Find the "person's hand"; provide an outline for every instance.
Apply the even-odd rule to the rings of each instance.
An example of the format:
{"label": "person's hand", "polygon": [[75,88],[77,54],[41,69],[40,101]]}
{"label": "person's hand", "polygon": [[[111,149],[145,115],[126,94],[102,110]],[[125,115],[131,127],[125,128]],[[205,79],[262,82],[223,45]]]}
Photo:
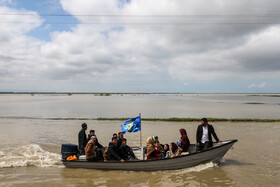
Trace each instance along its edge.
{"label": "person's hand", "polygon": [[130,158],[130,156],[127,157]]}
{"label": "person's hand", "polygon": [[198,146],[200,146],[200,143],[195,144]]}
{"label": "person's hand", "polygon": [[123,159],[120,160],[123,164],[124,160]]}
{"label": "person's hand", "polygon": [[106,149],[108,147],[106,146],[103,148]]}

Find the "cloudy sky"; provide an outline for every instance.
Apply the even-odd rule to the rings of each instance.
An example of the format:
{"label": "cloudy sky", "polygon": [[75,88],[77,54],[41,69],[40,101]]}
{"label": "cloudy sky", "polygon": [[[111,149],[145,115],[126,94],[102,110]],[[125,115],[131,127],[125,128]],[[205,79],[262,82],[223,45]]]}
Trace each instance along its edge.
{"label": "cloudy sky", "polygon": [[240,1],[224,0],[81,0],[0,0],[0,91],[35,91],[90,92],[221,92],[246,92],[280,93],[280,0],[244,0]]}

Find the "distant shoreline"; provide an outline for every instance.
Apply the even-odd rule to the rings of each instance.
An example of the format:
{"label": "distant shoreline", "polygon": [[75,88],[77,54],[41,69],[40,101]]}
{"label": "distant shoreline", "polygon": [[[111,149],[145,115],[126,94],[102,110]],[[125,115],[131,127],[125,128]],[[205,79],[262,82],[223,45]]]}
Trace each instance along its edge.
{"label": "distant shoreline", "polygon": [[[83,118],[44,118],[34,117],[14,116],[0,116],[0,119],[22,119],[41,120],[66,120],[64,121],[72,120],[87,121],[91,120],[104,121],[123,121],[123,122],[129,119],[129,118]],[[280,119],[261,119],[241,118],[206,118],[211,122],[280,122]],[[201,120],[201,118],[177,118],[173,117],[175,118],[141,118],[142,121],[153,121],[172,122],[200,122]]]}
{"label": "distant shoreline", "polygon": [[89,95],[102,96],[121,95],[149,95],[164,94],[168,95],[177,94],[185,95],[198,94],[204,95],[211,94],[229,94],[227,95],[236,94],[245,94],[249,96],[256,96],[275,97],[280,97],[280,93],[194,93],[188,92],[190,93],[180,92],[0,92],[0,95],[13,94],[40,95],[69,95],[67,96],[76,95]]}
{"label": "distant shoreline", "polygon": [[[208,121],[215,122],[280,122],[280,119],[258,119],[240,118],[234,118],[230,119],[222,118],[208,118],[207,117]],[[201,118],[141,118],[142,121],[158,121],[175,122],[200,122],[201,120]],[[113,120],[124,121],[128,119],[126,118],[97,118],[97,120]]]}

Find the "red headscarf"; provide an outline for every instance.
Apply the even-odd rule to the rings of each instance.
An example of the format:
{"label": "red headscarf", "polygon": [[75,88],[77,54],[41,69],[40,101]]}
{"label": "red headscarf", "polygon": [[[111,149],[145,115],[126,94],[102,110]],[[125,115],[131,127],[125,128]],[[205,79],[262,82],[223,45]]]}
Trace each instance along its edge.
{"label": "red headscarf", "polygon": [[181,129],[179,130],[183,138],[184,135],[187,135],[187,133],[185,129]]}
{"label": "red headscarf", "polygon": [[187,133],[185,129],[181,129],[179,130],[181,134],[181,141],[183,152],[187,152],[188,150],[188,148],[190,144],[190,142],[188,138]]}

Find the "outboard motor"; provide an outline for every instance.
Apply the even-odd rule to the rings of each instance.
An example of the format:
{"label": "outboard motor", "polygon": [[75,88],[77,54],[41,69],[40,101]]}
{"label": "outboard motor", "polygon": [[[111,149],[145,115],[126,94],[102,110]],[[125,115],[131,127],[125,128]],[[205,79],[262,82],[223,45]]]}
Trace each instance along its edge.
{"label": "outboard motor", "polygon": [[79,155],[79,150],[77,145],[73,144],[62,144],[61,149],[62,159],[67,159],[67,157],[71,156],[76,155],[77,159]]}

